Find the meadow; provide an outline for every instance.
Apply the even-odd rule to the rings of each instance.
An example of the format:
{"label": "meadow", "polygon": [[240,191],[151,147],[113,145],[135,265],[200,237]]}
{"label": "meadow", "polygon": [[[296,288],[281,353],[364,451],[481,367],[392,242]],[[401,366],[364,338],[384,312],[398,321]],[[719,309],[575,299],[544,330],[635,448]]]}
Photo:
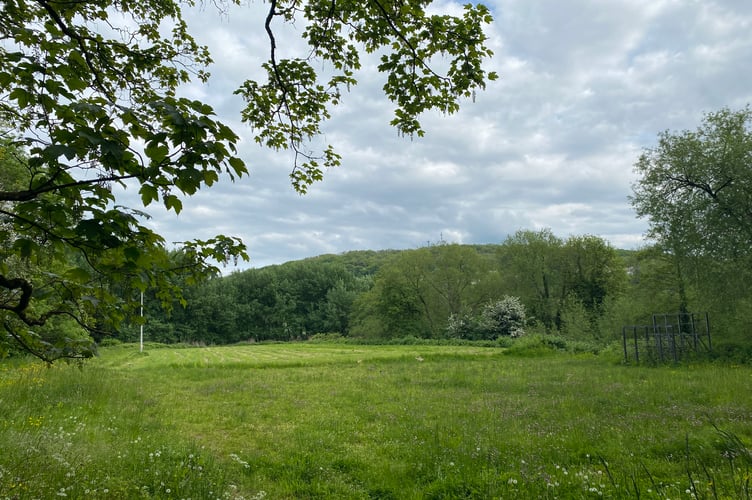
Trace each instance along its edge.
{"label": "meadow", "polygon": [[701,363],[660,366],[623,365],[616,356],[468,346],[376,346],[300,343],[188,348],[149,345],[143,354],[135,344],[102,348],[101,356],[79,367],[60,364],[51,367],[26,361],[4,360],[0,365],[0,498],[161,498],[226,499],[359,498],[404,499],[453,498],[750,498],[752,487],[752,367]]}

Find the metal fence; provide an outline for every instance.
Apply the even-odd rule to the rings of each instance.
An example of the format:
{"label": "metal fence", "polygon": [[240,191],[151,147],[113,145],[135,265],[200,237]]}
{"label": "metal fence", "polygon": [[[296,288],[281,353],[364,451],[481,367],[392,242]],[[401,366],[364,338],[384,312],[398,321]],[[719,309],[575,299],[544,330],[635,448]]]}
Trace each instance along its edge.
{"label": "metal fence", "polygon": [[701,351],[709,351],[712,347],[709,318],[707,313],[692,313],[652,314],[652,324],[624,326],[622,332],[625,361],[641,361],[661,362],[672,361],[677,362],[689,353]]}

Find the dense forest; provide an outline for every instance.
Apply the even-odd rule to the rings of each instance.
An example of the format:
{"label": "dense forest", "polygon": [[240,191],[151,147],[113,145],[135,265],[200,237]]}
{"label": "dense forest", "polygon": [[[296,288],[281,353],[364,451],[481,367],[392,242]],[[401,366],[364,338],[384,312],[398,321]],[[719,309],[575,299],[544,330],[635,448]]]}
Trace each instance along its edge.
{"label": "dense forest", "polygon": [[[589,235],[560,238],[547,229],[538,231],[520,230],[498,245],[466,245],[442,243],[412,250],[355,251],[337,255],[328,255],[216,277],[185,289],[186,305],[176,304],[168,315],[147,292],[145,338],[151,341],[220,344],[241,342],[303,340],[322,333],[376,341],[408,337],[429,338],[491,339],[499,334],[475,327],[485,307],[508,296],[518,298],[526,312],[524,331],[605,345],[621,338],[622,325],[646,324],[653,313],[709,312],[718,349],[742,353],[752,321],[749,314],[752,298],[732,285],[745,274],[710,263],[695,262],[695,267],[678,266],[675,257],[655,246],[633,251],[615,249],[599,237]],[[123,341],[137,341],[140,327],[135,322],[114,334]]]}

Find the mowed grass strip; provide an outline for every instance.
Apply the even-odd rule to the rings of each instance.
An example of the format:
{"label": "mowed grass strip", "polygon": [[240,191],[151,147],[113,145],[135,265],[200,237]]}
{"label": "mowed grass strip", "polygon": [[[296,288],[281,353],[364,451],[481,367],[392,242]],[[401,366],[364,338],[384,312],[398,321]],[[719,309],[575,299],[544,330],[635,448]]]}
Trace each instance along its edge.
{"label": "mowed grass strip", "polygon": [[[0,372],[0,404],[7,413],[0,422],[0,434],[15,458],[30,465],[21,469],[0,456],[0,498],[23,492],[18,485],[46,484],[41,493],[81,493],[89,481],[89,495],[106,497],[115,491],[129,497],[220,498],[515,498],[519,497],[568,498],[742,498],[749,493],[752,404],[752,371],[747,367],[705,365],[658,367],[623,366],[597,357],[559,354],[534,357],[514,357],[492,348],[425,346],[371,346],[281,344],[185,349],[150,349],[143,355],[132,345],[104,350],[102,357],[80,371],[63,367],[25,373],[20,366]],[[69,466],[35,452],[28,444],[48,442]],[[80,430],[60,437],[57,428]]]}
{"label": "mowed grass strip", "polygon": [[142,368],[157,369],[164,367],[177,368],[211,367],[220,368],[250,368],[303,366],[342,363],[360,363],[370,360],[387,360],[414,359],[426,355],[438,356],[447,355],[454,357],[462,355],[469,356],[492,356],[500,354],[500,349],[483,347],[411,346],[374,346],[364,345],[287,343],[285,344],[255,344],[194,348],[169,348],[163,345],[147,345],[142,353],[137,345],[125,345],[103,349],[101,358],[95,360],[95,364],[112,368],[138,369]]}

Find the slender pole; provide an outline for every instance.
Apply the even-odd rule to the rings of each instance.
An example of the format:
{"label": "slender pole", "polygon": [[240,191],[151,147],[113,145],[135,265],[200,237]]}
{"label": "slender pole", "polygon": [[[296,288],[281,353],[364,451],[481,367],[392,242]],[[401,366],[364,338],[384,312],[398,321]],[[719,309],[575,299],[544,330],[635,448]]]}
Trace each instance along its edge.
{"label": "slender pole", "polygon": [[140,298],[140,312],[142,320],[141,324],[140,325],[140,352],[143,352],[143,329],[144,327],[143,322],[144,312],[143,308],[144,302],[143,291],[141,291]]}

